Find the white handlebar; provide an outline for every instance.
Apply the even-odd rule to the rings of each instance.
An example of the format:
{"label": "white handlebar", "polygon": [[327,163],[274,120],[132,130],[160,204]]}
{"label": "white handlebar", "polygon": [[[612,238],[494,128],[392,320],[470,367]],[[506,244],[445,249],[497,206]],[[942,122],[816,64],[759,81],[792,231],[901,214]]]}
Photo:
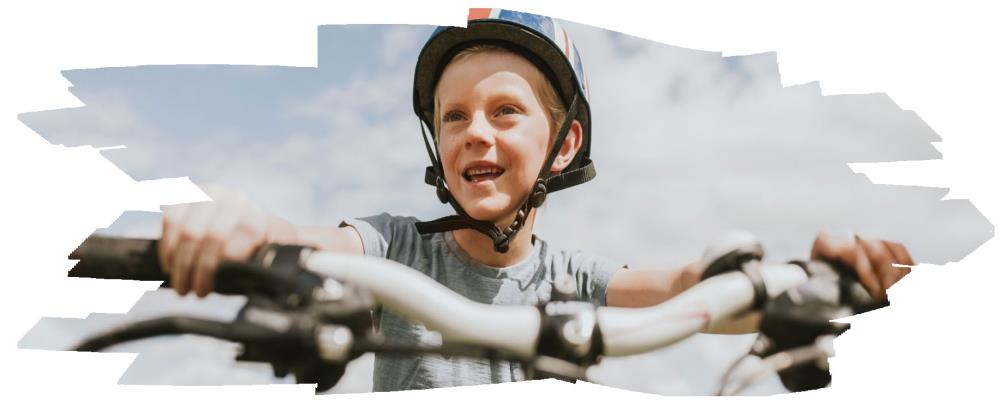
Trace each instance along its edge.
{"label": "white handlebar", "polygon": [[[356,284],[372,292],[376,300],[387,308],[441,333],[444,341],[488,346],[526,357],[534,356],[542,318],[534,306],[493,306],[472,301],[452,291],[416,270],[386,259],[322,251],[317,251],[303,257],[303,266],[322,275]],[[749,279],[741,273],[733,272],[711,278],[658,305],[642,308],[601,307],[597,309],[597,321],[603,337],[604,355],[619,356],[638,354],[662,347],[681,340],[719,322],[730,319],[749,309],[753,301],[754,289]],[[799,266],[784,264],[765,264],[759,268],[769,295],[774,296],[807,280],[805,272]]]}
{"label": "white handlebar", "polygon": [[[598,321],[604,342],[604,354],[610,356],[621,356],[638,354],[666,346],[740,315],[751,307],[754,297],[754,288],[749,278],[739,271],[708,278],[667,301],[650,307],[636,308],[602,307],[597,309]],[[806,273],[799,266],[787,264],[765,264],[760,269],[768,294],[773,297],[788,289],[807,281]]]}

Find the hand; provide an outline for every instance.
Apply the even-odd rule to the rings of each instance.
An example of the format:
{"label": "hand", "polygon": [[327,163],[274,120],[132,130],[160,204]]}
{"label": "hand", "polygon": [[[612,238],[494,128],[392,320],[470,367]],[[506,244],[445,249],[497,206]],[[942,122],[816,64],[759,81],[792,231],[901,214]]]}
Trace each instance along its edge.
{"label": "hand", "polygon": [[812,248],[811,258],[815,260],[824,260],[843,265],[855,271],[860,282],[876,300],[887,300],[886,290],[910,272],[909,267],[897,267],[892,264],[911,266],[915,264],[907,249],[900,243],[881,240],[865,240],[856,235],[851,239],[836,239],[822,232],[817,235]]}
{"label": "hand", "polygon": [[212,291],[216,269],[224,261],[247,261],[256,249],[267,241],[275,240],[278,233],[287,234],[291,225],[267,214],[241,196],[229,191],[215,189],[209,192],[214,201],[163,207],[163,232],[159,243],[158,256],[162,269],[170,276],[171,284],[179,295],[185,295],[193,290],[200,298]]}

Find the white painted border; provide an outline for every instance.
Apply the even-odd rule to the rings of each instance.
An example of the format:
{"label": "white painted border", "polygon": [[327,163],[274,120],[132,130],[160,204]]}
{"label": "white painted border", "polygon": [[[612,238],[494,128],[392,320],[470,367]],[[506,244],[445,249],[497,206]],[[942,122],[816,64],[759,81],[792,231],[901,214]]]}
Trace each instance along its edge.
{"label": "white painted border", "polygon": [[[72,264],[59,258],[93,228],[109,224],[122,209],[156,209],[157,205],[201,198],[186,182],[168,181],[139,188],[91,149],[53,147],[15,120],[16,113],[78,105],[58,70],[94,67],[184,63],[253,64],[311,66],[316,62],[316,25],[353,22],[463,24],[468,2],[413,6],[403,1],[352,2],[350,9],[293,0],[280,3],[175,1],[155,3],[120,1],[34,1],[0,5],[0,39],[3,55],[0,156],[4,190],[0,244],[7,260],[0,304],[4,314],[2,396],[5,404],[48,403],[176,404],[191,401],[249,404],[327,402],[358,404],[427,401],[448,404],[556,401],[564,404],[622,402],[648,404],[679,401],[586,385],[566,386],[551,381],[406,393],[314,398],[309,388],[282,386],[202,388],[139,387],[114,385],[132,356],[15,351],[16,341],[42,316],[84,317],[89,311],[124,312],[146,287],[103,287],[58,278]],[[690,2],[657,10],[640,10],[638,2],[617,0],[582,8],[550,3],[503,1],[501,5],[607,28],[680,46],[738,54],[777,51],[784,85],[820,80],[825,94],[886,92],[902,108],[915,110],[943,139],[944,158],[933,178],[952,187],[951,198],[970,198],[994,222],[999,216],[992,173],[998,173],[993,140],[998,134],[996,95],[1000,94],[995,41],[1000,31],[986,3],[944,2],[929,6],[900,2],[841,1],[810,5],[805,2]],[[991,266],[998,252],[993,241],[962,262],[944,267],[923,267],[892,291],[894,306],[855,323],[855,330],[837,342],[834,388],[820,392],[741,401],[762,404],[808,401],[826,404],[873,399],[884,401],[990,397],[997,356],[987,335],[996,303],[988,294],[998,278]],[[867,164],[862,170],[890,183],[905,173]],[[928,324],[918,336],[895,337],[892,332],[919,323]],[[683,403],[717,402],[725,399],[683,399]]]}

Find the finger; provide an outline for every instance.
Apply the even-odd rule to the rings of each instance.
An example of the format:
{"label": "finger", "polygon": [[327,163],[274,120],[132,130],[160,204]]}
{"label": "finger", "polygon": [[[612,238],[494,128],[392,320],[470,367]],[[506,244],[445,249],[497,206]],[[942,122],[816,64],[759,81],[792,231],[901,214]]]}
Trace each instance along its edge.
{"label": "finger", "polygon": [[836,237],[826,232],[819,232],[814,242],[812,248],[810,257],[814,259],[824,259],[831,260],[835,259],[845,265],[847,265],[855,260],[855,254],[854,247],[856,243],[853,237],[849,238]]}
{"label": "finger", "polygon": [[218,266],[222,259],[224,246],[232,236],[235,225],[240,215],[240,211],[229,207],[216,206],[212,215],[199,252],[196,256],[195,270],[192,279],[192,289],[198,297],[204,297],[214,289],[214,277]]}
{"label": "finger", "polygon": [[829,234],[825,232],[818,233],[811,250],[810,258],[815,259],[819,259],[823,258],[825,253],[831,252],[831,247],[832,243]]}
{"label": "finger", "polygon": [[178,295],[185,296],[190,290],[190,263],[193,259],[195,255],[195,251],[196,247],[194,242],[190,241],[182,240],[178,245],[171,260],[172,265],[171,276],[171,284]]}
{"label": "finger", "polygon": [[911,269],[907,266],[896,266],[895,264],[912,266],[914,263],[908,252],[902,245],[895,243],[886,241],[882,241],[883,246],[892,253],[893,258],[892,263],[890,266],[891,272],[889,273],[890,277],[890,283],[886,285],[888,287],[897,282],[910,273]]}
{"label": "finger", "polygon": [[171,282],[178,294],[184,295],[190,291],[190,281],[193,276],[194,268],[209,221],[213,213],[213,206],[209,203],[195,203],[189,208],[184,218],[180,223],[180,228],[177,248],[169,259],[171,270]]}
{"label": "finger", "polygon": [[859,244],[854,244],[855,256],[855,260],[852,266],[856,273],[858,279],[873,297],[877,299],[886,299],[885,289],[881,283],[871,260],[868,256],[864,248]]}
{"label": "finger", "polygon": [[220,260],[221,246],[219,243],[213,241],[202,244],[202,249],[196,256],[195,270],[192,277],[192,291],[199,297],[205,297],[211,292],[214,287],[214,277]]}
{"label": "finger", "polygon": [[891,251],[898,262],[894,262],[902,265],[917,265],[913,259],[907,249],[902,244],[890,241],[883,241],[887,249]]}
{"label": "finger", "polygon": [[173,265],[170,262],[178,243],[182,225],[187,212],[191,206],[188,204],[181,205],[161,206],[162,216],[162,235],[158,243],[157,254],[162,270],[169,276]]}
{"label": "finger", "polygon": [[814,243],[811,256],[814,259],[826,260],[846,267],[854,271],[859,281],[872,295],[878,298],[885,298],[884,290],[873,269],[870,261],[863,247],[853,239],[839,239],[835,240],[825,233],[820,233]]}
{"label": "finger", "polygon": [[873,271],[883,290],[892,285],[897,279],[895,278],[897,271],[892,265],[896,260],[891,251],[886,248],[881,241],[877,241],[873,242],[859,237],[858,242],[864,249],[866,254],[869,258]]}

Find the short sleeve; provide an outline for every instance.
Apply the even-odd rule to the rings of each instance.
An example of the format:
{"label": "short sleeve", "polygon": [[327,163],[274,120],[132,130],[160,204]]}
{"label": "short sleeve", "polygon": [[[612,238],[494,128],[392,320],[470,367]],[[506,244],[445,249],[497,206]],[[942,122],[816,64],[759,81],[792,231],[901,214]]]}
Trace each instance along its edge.
{"label": "short sleeve", "polygon": [[628,266],[622,262],[613,260],[602,256],[589,254],[577,251],[568,256],[568,270],[575,280],[579,297],[583,300],[588,301],[598,306],[606,306],[606,295],[608,286],[612,277],[616,271]]}
{"label": "short sleeve", "polygon": [[387,213],[382,213],[374,216],[346,219],[341,222],[339,227],[351,226],[358,232],[361,238],[365,255],[386,258],[388,255],[389,247],[393,240],[394,234],[394,221],[395,217]]}

